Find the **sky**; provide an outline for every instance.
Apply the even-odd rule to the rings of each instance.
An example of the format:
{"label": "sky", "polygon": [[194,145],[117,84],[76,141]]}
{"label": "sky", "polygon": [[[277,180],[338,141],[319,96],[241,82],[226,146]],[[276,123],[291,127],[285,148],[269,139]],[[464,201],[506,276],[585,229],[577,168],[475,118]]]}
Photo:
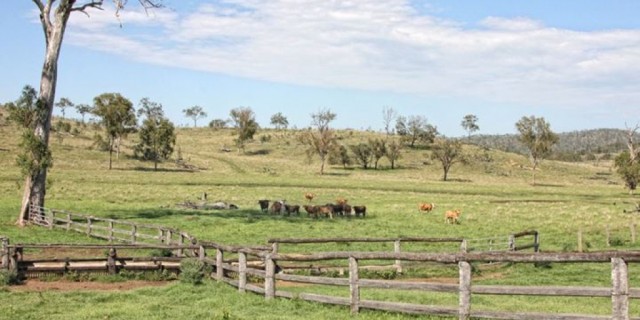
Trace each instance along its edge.
{"label": "sky", "polygon": [[[211,0],[164,0],[165,8],[146,12],[132,0],[117,17],[110,1],[106,0],[104,9],[73,13],[65,35],[60,59],[56,101],[65,96],[75,103],[92,104],[93,97],[108,92],[119,92],[137,106],[143,96],[163,105],[166,115],[179,126],[194,125],[181,111],[197,104],[209,114],[197,124],[203,126],[213,119],[227,119],[232,108],[251,107],[260,126],[269,127],[271,115],[282,111],[293,128],[309,127],[312,114],[327,109],[338,115],[332,126],[340,128],[383,130],[383,108],[390,107],[402,116],[422,115],[445,136],[466,136],[460,122],[467,113],[477,115],[480,134],[515,134],[515,123],[524,116],[544,117],[555,132],[602,128],[624,128],[640,122],[640,1],[634,0],[414,0]],[[24,84],[38,88],[44,53],[44,38],[33,1],[10,0],[0,13],[0,103],[16,101]],[[79,117],[74,111],[66,111],[67,117]]]}

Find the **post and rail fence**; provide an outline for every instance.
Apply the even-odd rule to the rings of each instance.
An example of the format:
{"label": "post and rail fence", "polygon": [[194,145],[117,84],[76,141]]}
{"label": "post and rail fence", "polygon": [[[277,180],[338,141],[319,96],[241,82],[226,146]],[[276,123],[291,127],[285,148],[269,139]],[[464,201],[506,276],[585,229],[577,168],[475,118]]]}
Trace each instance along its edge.
{"label": "post and rail fence", "polygon": [[[362,309],[380,310],[413,314],[446,315],[463,319],[475,318],[498,319],[627,319],[640,320],[640,317],[630,315],[630,300],[640,299],[640,289],[629,287],[629,263],[640,263],[640,251],[619,251],[580,253],[539,253],[539,234],[535,231],[527,231],[510,235],[505,250],[486,252],[471,251],[464,239],[438,239],[457,244],[456,253],[401,252],[401,242],[439,240],[436,238],[363,239],[369,241],[390,241],[394,243],[394,252],[327,252],[303,254],[295,253],[281,253],[280,244],[310,243],[311,239],[273,239],[269,241],[270,246],[231,246],[202,241],[183,244],[196,239],[185,234],[182,244],[177,244],[161,230],[174,230],[165,228],[156,230],[156,245],[119,245],[111,244],[100,248],[109,248],[109,254],[99,262],[103,271],[110,272],[126,269],[115,251],[132,248],[166,248],[182,252],[192,252],[194,256],[212,266],[212,278],[238,288],[239,292],[253,292],[264,295],[265,299],[273,299],[277,297],[292,298],[330,304],[348,306],[354,315]],[[608,263],[611,267],[611,287],[473,285],[471,262],[536,263]],[[571,297],[607,297],[611,299],[611,315],[559,314],[533,312],[513,312],[472,309],[472,297],[476,295],[489,295]],[[361,270],[367,265],[363,262],[373,260],[390,260],[395,264],[407,262],[425,262],[457,267],[459,276],[457,284],[430,283],[422,281],[377,280],[362,278]],[[360,292],[365,288],[457,293],[458,306],[440,306],[361,299]],[[47,227],[85,230],[87,234],[112,241],[117,240],[116,231],[108,229],[102,233],[94,232],[98,220],[114,227],[121,224],[116,220],[91,218],[41,208],[40,223],[33,223]],[[343,278],[298,275],[282,273],[280,266],[287,261],[296,263],[330,260],[343,261],[348,267],[348,276]],[[280,281],[296,282],[311,285],[329,285],[349,288],[347,298],[311,293],[282,290],[277,286]],[[35,261],[25,259],[17,252],[25,248],[47,247],[52,245],[10,245],[9,239],[0,237],[2,243],[1,260],[3,269],[20,268]],[[128,242],[137,242],[140,227],[123,239]],[[518,244],[516,239],[533,235],[533,244]],[[312,239],[316,241],[333,242],[346,240],[363,241],[362,239]],[[181,255],[174,261],[162,261],[164,269],[187,255]],[[525,249],[534,249],[534,253],[518,252]]]}

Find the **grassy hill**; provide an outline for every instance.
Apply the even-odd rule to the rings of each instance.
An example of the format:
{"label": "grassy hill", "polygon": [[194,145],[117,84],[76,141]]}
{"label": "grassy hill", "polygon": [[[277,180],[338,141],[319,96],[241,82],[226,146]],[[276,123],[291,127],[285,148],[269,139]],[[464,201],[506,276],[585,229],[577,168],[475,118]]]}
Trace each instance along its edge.
{"label": "grassy hill", "polygon": [[[630,242],[629,225],[636,223],[637,214],[622,212],[635,207],[638,198],[629,195],[607,161],[575,163],[544,161],[537,175],[538,186],[531,186],[531,172],[528,160],[520,155],[466,145],[464,150],[474,160],[468,165],[455,165],[450,173],[450,181],[441,181],[442,170],[439,164],[427,159],[429,150],[405,149],[397,169],[391,170],[386,160],[381,160],[382,169],[366,170],[356,167],[329,166],[325,175],[318,175],[320,164],[316,158],[308,159],[294,132],[261,131],[243,154],[234,150],[232,131],[203,128],[179,128],[177,147],[184,162],[199,169],[188,170],[172,161],[161,163],[159,171],[152,171],[153,164],[132,158],[132,147],[137,142],[134,134],[124,142],[123,151],[112,170],[108,170],[108,154],[91,148],[96,128],[73,123],[80,133],[74,136],[53,134],[51,142],[54,159],[46,201],[48,207],[101,216],[180,228],[201,239],[230,244],[264,244],[268,238],[301,237],[385,237],[410,236],[433,237],[464,237],[475,242],[476,247],[486,246],[483,239],[496,237],[505,238],[510,233],[532,229],[540,231],[543,251],[571,251],[577,248],[576,233],[583,230],[586,250],[639,249],[640,243]],[[77,234],[31,227],[21,229],[14,227],[22,192],[22,180],[15,162],[20,135],[19,130],[9,125],[0,125],[0,235],[6,235],[14,242],[80,242],[96,241]],[[545,281],[568,284],[607,285],[610,281],[609,266],[553,266],[552,270],[544,270],[530,266],[507,266],[484,272],[486,283],[538,284]],[[369,215],[364,219],[312,219],[305,215],[289,217],[260,213],[258,199],[285,199],[290,203],[305,204],[304,192],[315,192],[314,204],[322,204],[346,197],[351,205],[367,205]],[[297,302],[275,302],[266,306],[258,297],[239,297],[231,290],[216,287],[212,289],[197,289],[207,295],[217,291],[223,301],[211,302],[217,308],[228,308],[231,318],[254,318],[264,308],[273,308],[283,313],[304,310],[312,318],[349,318],[347,309],[330,308]],[[560,306],[555,302],[524,302],[515,298],[506,300],[501,306],[517,305],[521,308],[535,310],[551,308],[566,312],[577,312],[586,309],[606,313],[610,308],[610,301],[589,302],[586,306],[567,302]],[[235,203],[241,209],[230,211],[204,211],[180,209],[174,205],[187,200],[197,200],[204,191],[210,199]],[[339,130],[340,142],[347,145],[364,141],[378,133]],[[443,218],[444,210],[462,210],[462,222],[458,225],[446,225]],[[109,296],[90,295],[95,301],[118,301],[124,309],[132,307],[126,298],[115,293]],[[142,296],[155,295],[161,300],[184,287],[166,289],[146,289]],[[349,250],[362,249],[329,244],[305,249],[310,251]],[[35,303],[40,299],[34,295],[17,296],[0,292],[0,298],[16,301],[26,299]],[[419,202],[434,202],[437,209],[430,213],[417,212]],[[358,318],[374,319],[391,317],[381,313],[365,313]],[[633,285],[639,286],[637,265],[630,269]],[[139,311],[137,316],[162,318],[151,311]],[[614,246],[609,248],[604,240],[608,229]],[[148,306],[155,304],[134,294],[135,300]],[[32,313],[45,317],[48,307]],[[224,312],[217,310],[211,317],[223,318]],[[362,248],[388,250],[376,244]],[[10,312],[6,305],[0,307],[0,312]],[[83,315],[97,316],[94,309]],[[131,319],[136,317],[117,316],[113,318]],[[414,250],[433,250],[415,246]],[[493,305],[492,299],[480,303]],[[71,293],[64,301],[74,300]],[[248,304],[239,308],[240,300]],[[185,293],[183,299],[194,299]],[[204,315],[192,313],[195,318]]]}

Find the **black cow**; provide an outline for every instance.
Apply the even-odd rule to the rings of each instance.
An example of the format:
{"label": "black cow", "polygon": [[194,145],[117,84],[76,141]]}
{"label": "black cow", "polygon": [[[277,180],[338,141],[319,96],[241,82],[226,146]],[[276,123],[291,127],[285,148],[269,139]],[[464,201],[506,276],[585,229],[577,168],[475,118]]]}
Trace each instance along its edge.
{"label": "black cow", "polygon": [[268,210],[269,206],[269,200],[264,199],[262,200],[258,200],[258,202],[260,206],[261,211],[264,212]]}
{"label": "black cow", "polygon": [[353,209],[356,216],[362,215],[362,217],[365,217],[366,213],[366,206],[353,206]]}

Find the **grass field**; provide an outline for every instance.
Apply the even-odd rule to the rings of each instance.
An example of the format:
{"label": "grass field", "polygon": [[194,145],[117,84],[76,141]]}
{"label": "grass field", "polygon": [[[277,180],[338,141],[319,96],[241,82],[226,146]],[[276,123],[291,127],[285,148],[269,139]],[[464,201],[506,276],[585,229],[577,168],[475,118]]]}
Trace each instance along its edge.
{"label": "grass field", "polygon": [[[318,159],[308,161],[293,132],[262,131],[244,154],[219,150],[233,145],[231,131],[182,128],[178,130],[178,147],[186,162],[201,169],[195,172],[182,169],[172,162],[161,163],[159,172],[152,171],[153,165],[130,158],[134,137],[129,137],[113,170],[108,170],[108,153],[91,150],[93,131],[88,125],[79,136],[51,137],[54,159],[46,203],[47,207],[100,216],[179,228],[201,239],[228,244],[265,244],[268,238],[305,237],[464,237],[468,239],[483,239],[533,229],[540,231],[542,251],[573,251],[577,249],[577,232],[583,230],[586,251],[640,249],[640,242],[631,244],[630,225],[636,223],[637,214],[622,212],[634,208],[639,199],[628,194],[609,163],[565,163],[545,161],[537,175],[537,186],[531,186],[531,171],[526,157],[468,146],[464,149],[476,159],[467,165],[455,165],[450,173],[450,181],[441,181],[442,167],[427,158],[428,150],[405,150],[396,170],[389,169],[386,160],[381,160],[382,170],[368,170],[332,166],[320,177]],[[237,294],[232,289],[216,284],[194,287],[174,283],[166,287],[142,289],[130,292],[13,293],[0,289],[0,319],[6,314],[24,315],[24,319],[56,318],[157,319],[186,315],[191,318],[238,319],[332,319],[349,317],[347,308],[330,307],[295,301],[264,302],[259,296]],[[22,193],[22,181],[15,160],[20,135],[13,126],[0,126],[0,235],[8,236],[13,243],[71,243],[98,242],[82,235],[30,227],[20,229],[14,226]],[[550,269],[521,265],[488,268],[482,271],[479,283],[589,285],[609,286],[610,282],[610,265],[553,265]],[[316,193],[313,203],[322,204],[346,197],[351,205],[366,205],[369,213],[365,219],[313,219],[306,216],[283,217],[259,212],[257,199],[285,199],[290,203],[305,204],[304,192]],[[538,299],[481,297],[473,302],[490,309],[554,310],[606,314],[611,309],[608,299]],[[187,200],[196,201],[204,191],[211,201],[220,200],[235,203],[241,209],[230,211],[203,211],[179,209],[174,205]],[[328,244],[318,246],[284,247],[284,251],[375,250],[390,250],[388,245],[341,246]],[[375,297],[382,294],[399,301],[433,299],[456,304],[456,299],[445,295],[435,297],[374,290],[363,294]],[[341,143],[353,145],[377,133],[344,130],[339,132]],[[444,210],[461,209],[461,225],[446,225],[443,218]],[[406,277],[447,277],[452,271],[413,270]],[[358,319],[407,318],[412,317],[365,311]],[[640,287],[639,266],[630,265],[631,286]],[[437,207],[432,213],[419,213],[418,202],[434,202]],[[606,228],[610,229],[611,247],[606,244]],[[633,300],[631,309],[640,314],[640,306]],[[271,136],[268,142],[258,142],[263,135]],[[319,287],[319,292],[329,292],[336,289]],[[411,250],[430,250],[421,246]]]}

